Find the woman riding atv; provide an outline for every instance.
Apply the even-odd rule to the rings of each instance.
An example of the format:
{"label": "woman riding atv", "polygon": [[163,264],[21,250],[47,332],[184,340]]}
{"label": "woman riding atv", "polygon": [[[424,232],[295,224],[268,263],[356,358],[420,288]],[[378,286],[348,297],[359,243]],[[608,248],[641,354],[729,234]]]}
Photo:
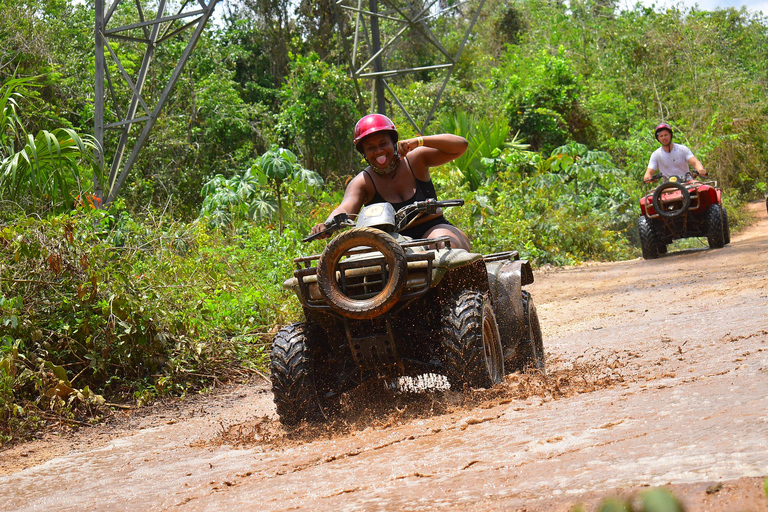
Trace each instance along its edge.
{"label": "woman riding atv", "polygon": [[[349,182],[340,205],[331,212],[329,220],[341,213],[358,214],[363,205],[386,202],[392,204],[396,211],[409,204],[437,196],[429,171],[430,167],[441,165],[460,157],[469,146],[465,138],[450,134],[443,134],[400,140],[395,124],[386,116],[379,114],[371,114],[363,117],[356,123],[353,143],[370,165]],[[436,214],[416,218],[401,234],[416,239],[446,236],[450,238],[452,247],[470,250],[470,243],[466,235],[443,217],[439,210]],[[311,235],[325,231],[325,223],[319,223],[311,229]]]}
{"label": "woman riding atv", "polygon": [[[662,146],[652,153],[644,178],[644,182],[649,183],[655,180],[654,174],[659,170],[662,177],[666,179],[675,176],[682,181],[689,181],[698,177],[707,175],[702,164],[693,154],[687,146],[672,142],[673,134],[672,128],[667,123],[661,123],[655,129],[655,137]],[[694,167],[694,171],[689,171],[689,165]]]}

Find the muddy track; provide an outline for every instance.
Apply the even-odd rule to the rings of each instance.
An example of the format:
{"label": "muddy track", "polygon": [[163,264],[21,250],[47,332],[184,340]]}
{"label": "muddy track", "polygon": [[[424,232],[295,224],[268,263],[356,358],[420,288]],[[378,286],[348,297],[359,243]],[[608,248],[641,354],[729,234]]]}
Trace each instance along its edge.
{"label": "muddy track", "polygon": [[470,510],[567,511],[580,502],[589,510],[611,493],[629,495],[650,486],[670,485],[692,511],[768,511],[762,487],[768,467],[768,223],[764,202],[752,204],[757,221],[721,250],[698,249],[674,252],[653,261],[639,260],[536,272],[536,283],[529,288],[538,303],[549,367],[548,376],[512,375],[495,389],[464,393],[440,392],[392,396],[378,389],[363,389],[348,399],[344,411],[326,425],[287,432],[276,422],[270,393],[264,383],[236,387],[212,396],[156,409],[117,431],[90,430],[75,443],[31,444],[0,453],[0,510]]}

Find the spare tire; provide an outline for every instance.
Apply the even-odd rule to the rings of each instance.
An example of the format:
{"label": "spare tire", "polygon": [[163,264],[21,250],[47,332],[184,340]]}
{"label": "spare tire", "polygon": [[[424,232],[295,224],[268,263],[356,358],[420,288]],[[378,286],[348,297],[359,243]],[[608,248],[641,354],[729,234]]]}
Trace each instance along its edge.
{"label": "spare tire", "polygon": [[[337,236],[328,244],[318,260],[317,271],[317,280],[320,293],[334,311],[346,317],[354,319],[369,319],[377,317],[389,311],[400,299],[407,279],[407,261],[405,251],[392,236],[376,228],[353,228]],[[349,251],[358,247],[367,247],[374,251],[380,252],[385,262],[385,268],[379,268],[382,277],[381,290],[373,296],[360,297],[360,293],[350,293],[340,281],[347,282],[346,276],[343,280],[337,273],[340,261]]]}
{"label": "spare tire", "polygon": [[[663,217],[670,218],[686,213],[690,205],[690,194],[684,185],[679,182],[667,182],[657,187],[653,194],[652,200],[654,208],[659,215]],[[681,207],[674,210],[663,210],[661,203],[661,195],[672,191],[671,189],[676,189],[680,191],[682,196],[682,203]]]}

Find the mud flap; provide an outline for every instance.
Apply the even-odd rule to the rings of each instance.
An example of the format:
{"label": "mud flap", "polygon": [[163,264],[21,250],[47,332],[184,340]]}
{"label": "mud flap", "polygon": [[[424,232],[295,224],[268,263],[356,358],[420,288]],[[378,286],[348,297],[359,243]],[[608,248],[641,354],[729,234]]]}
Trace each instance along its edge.
{"label": "mud flap", "polygon": [[491,297],[495,312],[505,359],[514,355],[517,344],[526,336],[525,315],[521,287],[533,282],[533,274],[529,262],[525,260],[507,261],[488,263],[488,272]]}

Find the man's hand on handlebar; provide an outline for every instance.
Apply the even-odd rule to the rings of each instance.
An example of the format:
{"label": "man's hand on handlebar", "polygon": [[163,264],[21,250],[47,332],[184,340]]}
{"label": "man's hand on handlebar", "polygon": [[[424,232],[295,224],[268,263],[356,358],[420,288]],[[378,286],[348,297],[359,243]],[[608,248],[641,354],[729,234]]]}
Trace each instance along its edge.
{"label": "man's hand on handlebar", "polygon": [[656,173],[649,178],[644,180],[645,183],[651,183],[657,181],[662,177],[661,173]]}
{"label": "man's hand on handlebar", "polygon": [[702,167],[701,171],[694,169],[690,171],[691,176],[694,180],[701,176],[707,176],[707,172]]}

